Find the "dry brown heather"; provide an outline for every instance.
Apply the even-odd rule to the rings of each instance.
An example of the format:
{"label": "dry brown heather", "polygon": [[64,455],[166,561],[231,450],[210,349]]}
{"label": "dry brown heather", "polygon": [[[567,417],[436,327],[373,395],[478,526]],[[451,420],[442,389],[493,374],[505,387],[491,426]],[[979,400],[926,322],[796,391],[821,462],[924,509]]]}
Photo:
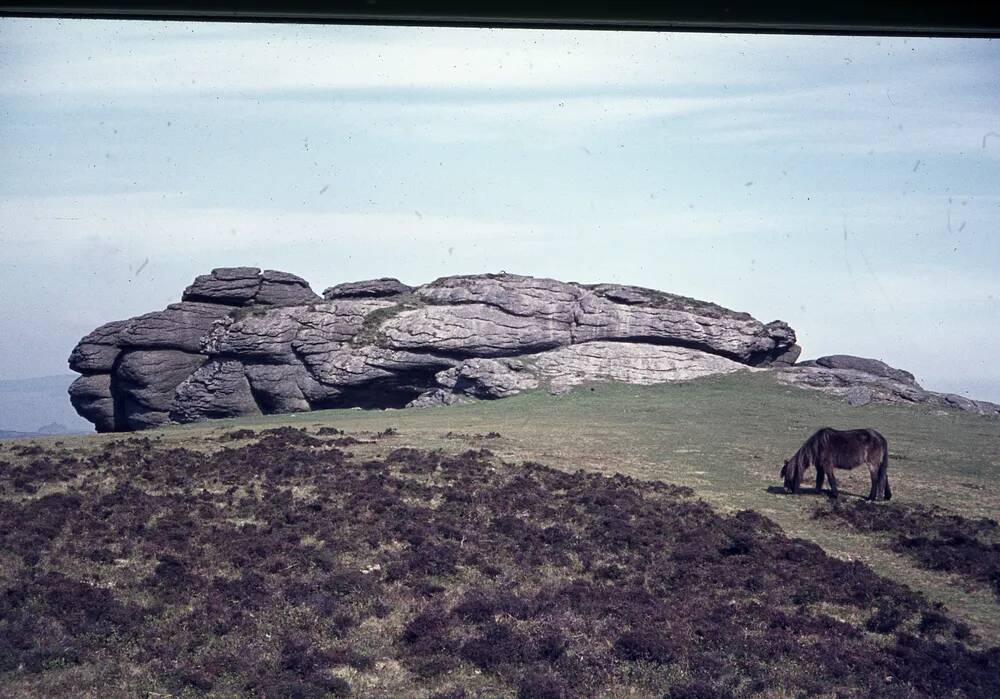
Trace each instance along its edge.
{"label": "dry brown heather", "polygon": [[[398,446],[396,431],[343,434],[330,427],[311,433],[286,427],[258,432],[245,428],[199,439],[192,430],[184,449],[147,437],[93,439],[91,451],[59,445],[4,447],[0,454],[0,691],[5,696],[196,696],[317,697],[335,696],[514,697],[658,696],[671,698],[817,695],[835,697],[1000,697],[1000,649],[986,647],[945,609],[860,562],[835,559],[814,543],[786,536],[774,522],[753,511],[721,514],[684,487],[626,477],[554,470],[536,463],[508,463],[480,446],[502,441],[497,434],[445,434],[481,447],[454,454]],[[968,538],[986,536],[976,523],[954,520]]]}

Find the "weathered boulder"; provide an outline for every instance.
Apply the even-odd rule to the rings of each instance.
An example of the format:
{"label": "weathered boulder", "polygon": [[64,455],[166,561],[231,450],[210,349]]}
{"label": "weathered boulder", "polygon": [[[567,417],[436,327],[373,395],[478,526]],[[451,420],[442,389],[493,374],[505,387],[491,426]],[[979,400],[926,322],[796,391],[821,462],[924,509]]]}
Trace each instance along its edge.
{"label": "weathered boulder", "polygon": [[305,280],[293,274],[271,270],[262,271],[258,268],[250,267],[215,268],[210,274],[198,276],[192,284],[183,292],[182,301],[201,302],[231,306],[264,305],[302,305],[320,301],[320,297],[313,292]]}
{"label": "weathered boulder", "polygon": [[771,358],[769,365],[776,368],[781,367],[786,367],[795,365],[803,349],[798,344],[793,344]]}
{"label": "weathered boulder", "polygon": [[539,387],[538,374],[530,369],[525,362],[515,359],[493,359],[475,358],[464,361],[460,366],[443,371],[434,376],[437,383],[455,393],[481,398],[502,398]]}
{"label": "weathered boulder", "polygon": [[803,362],[803,366],[818,366],[830,369],[842,369],[859,371],[871,375],[880,376],[904,383],[915,385],[916,383],[914,375],[904,370],[894,368],[879,360],[848,355],[831,355],[818,358],[814,360]]}
{"label": "weathered boulder", "polygon": [[1000,416],[1000,405],[966,398],[957,395],[932,392],[921,387],[910,372],[894,368],[880,361],[846,355],[835,355],[807,361],[788,367],[776,367],[774,373],[778,381],[789,385],[821,391],[844,400],[855,407],[874,403],[908,405],[925,405],[938,408],[954,409],[992,416]]}
{"label": "weathered boulder", "polygon": [[789,334],[784,323],[774,328],[767,326],[745,314],[717,312],[716,307],[709,306],[700,310],[670,298],[663,300],[656,305],[624,305],[596,295],[589,295],[580,299],[572,331],[572,344],[596,340],[615,340],[687,346],[718,354],[746,363],[756,364],[762,357],[795,343],[794,333]]}
{"label": "weathered boulder", "polygon": [[69,396],[74,409],[83,417],[93,423],[98,432],[110,432],[115,430],[115,411],[114,402],[111,392],[111,374],[80,375],[69,387]]}
{"label": "weathered boulder", "polygon": [[202,336],[202,350],[213,356],[234,357],[239,356],[248,360],[293,361],[297,358],[291,344],[302,327],[299,317],[305,309],[295,307],[274,309],[269,314],[255,309],[245,314],[227,314],[226,319],[210,327]]}
{"label": "weathered boulder", "polygon": [[70,369],[82,374],[100,373],[110,373],[121,349],[119,340],[123,331],[127,325],[128,321],[114,321],[101,326],[82,338],[72,351],[69,360]]}
{"label": "weathered boulder", "polygon": [[253,300],[255,304],[262,305],[281,306],[310,304],[320,301],[321,297],[314,293],[307,282],[298,276],[284,272],[272,270],[266,270],[261,273],[261,278],[259,290]]}
{"label": "weathered boulder", "polygon": [[364,328],[365,321],[374,311],[394,305],[384,300],[342,300],[334,303],[328,302],[306,306],[269,309],[258,308],[230,313],[228,320],[214,324],[204,342],[204,350],[214,356],[233,356],[278,362],[286,362],[313,355],[320,355],[340,349],[343,345],[357,338]]}
{"label": "weathered boulder", "polygon": [[956,408],[961,410],[989,416],[996,416],[1000,415],[1000,405],[986,401],[971,399],[956,394],[946,393],[936,393],[934,394],[940,406],[945,407]]}
{"label": "weathered boulder", "polygon": [[416,296],[435,304],[446,305],[474,304],[498,309],[508,315],[533,318],[542,321],[555,321],[560,324],[569,325],[574,321],[574,311],[577,301],[588,292],[581,286],[552,280],[504,273],[500,274],[472,275],[441,278],[416,290]]}
{"label": "weathered boulder", "polygon": [[395,296],[412,292],[413,288],[402,283],[396,278],[380,278],[379,279],[342,283],[326,289],[323,293],[324,299],[359,298],[378,298]]}
{"label": "weathered boulder", "polygon": [[342,299],[334,302],[315,306],[308,314],[301,316],[302,330],[297,334],[293,344],[297,354],[304,357],[323,354],[340,348],[346,343],[357,345],[371,344],[374,340],[381,320],[388,317],[400,308],[390,300],[380,299]]}
{"label": "weathered boulder", "polygon": [[121,355],[111,379],[111,390],[115,401],[116,429],[140,429],[160,425],[169,421],[176,388],[205,362],[205,356],[178,350],[126,350]]}
{"label": "weathered boulder", "polygon": [[783,365],[789,365],[794,364],[801,352],[801,348],[795,344],[797,338],[795,332],[786,322],[778,320],[765,324],[764,329],[768,337],[773,341],[774,345],[772,349],[766,350],[753,359],[753,364],[770,366],[777,362]]}
{"label": "weathered boulder", "polygon": [[436,305],[402,314],[383,328],[391,346],[408,349],[425,343],[474,356],[491,357],[542,350],[597,340],[616,340],[691,346],[753,364],[766,362],[771,355],[783,354],[795,341],[794,331],[781,320],[765,325],[745,313],[734,312],[714,304],[634,286],[610,285],[582,285],[510,274],[447,277],[417,289],[415,295]]}
{"label": "weathered boulder", "polygon": [[463,396],[450,390],[442,388],[435,388],[420,394],[420,395],[405,406],[408,408],[419,408],[438,407],[454,405],[469,402],[470,399]]}
{"label": "weathered boulder", "polygon": [[846,401],[853,406],[867,405],[873,401],[874,397],[873,391],[868,386],[856,386],[851,387],[845,394]]}
{"label": "weathered boulder", "polygon": [[205,303],[182,302],[169,305],[165,310],[145,314],[126,321],[118,337],[118,346],[122,348],[151,349],[170,349],[194,353],[201,352],[203,339],[210,331],[216,322],[228,318],[230,310],[222,306]]}
{"label": "weathered boulder", "polygon": [[591,342],[562,348],[527,358],[537,369],[541,377],[549,383],[550,390],[558,393],[585,382],[612,381],[643,385],[684,381],[711,375],[729,373],[748,368],[746,365],[722,356],[687,347],[611,342]]}
{"label": "weathered boulder", "polygon": [[475,303],[459,305],[436,305],[405,311],[387,320],[379,329],[389,349],[410,350],[432,347],[439,352],[466,356],[493,357],[544,350],[568,344],[573,341],[569,322],[553,318],[512,314],[495,305]]}
{"label": "weathered boulder", "polygon": [[[916,403],[925,402],[927,392],[914,383],[900,381],[881,375],[868,373],[860,370],[831,368],[807,363],[799,363],[792,367],[775,369],[775,375],[781,382],[820,390],[846,399],[849,393],[854,392],[854,402]],[[856,391],[861,387],[866,388],[868,400],[861,400],[862,394]]]}
{"label": "weathered boulder", "polygon": [[654,305],[658,299],[668,295],[638,286],[611,284],[597,284],[584,287],[598,295],[617,303],[627,305]]}
{"label": "weathered boulder", "polygon": [[380,380],[421,376],[429,383],[436,372],[458,365],[459,359],[427,353],[392,350],[370,345],[343,344],[327,353],[304,355],[304,364],[317,381],[325,385],[335,387],[357,387]]}
{"label": "weathered boulder", "polygon": [[341,393],[338,389],[324,385],[317,381],[301,363],[277,364],[257,363],[247,363],[244,368],[252,393],[261,411],[265,413],[309,412],[313,406],[337,397]]}
{"label": "weathered boulder", "polygon": [[[715,374],[724,374],[750,367],[730,359],[691,348],[618,342],[596,341],[518,357],[497,359],[477,358],[465,360],[459,366],[436,374],[435,381],[444,389],[456,395],[490,399],[507,397],[543,386],[553,393],[562,394],[583,383],[613,381],[643,385],[684,381]],[[442,396],[439,390],[427,394],[423,404],[441,404]]]}
{"label": "weathered boulder", "polygon": [[260,410],[254,397],[242,363],[235,360],[211,360],[177,385],[170,407],[170,419],[179,422],[189,422],[202,419],[234,417],[248,415],[260,414]]}
{"label": "weathered boulder", "polygon": [[217,268],[209,274],[198,276],[192,284],[186,288],[182,296],[183,301],[204,302],[238,306],[249,304],[255,297],[260,285],[260,269],[250,267]]}

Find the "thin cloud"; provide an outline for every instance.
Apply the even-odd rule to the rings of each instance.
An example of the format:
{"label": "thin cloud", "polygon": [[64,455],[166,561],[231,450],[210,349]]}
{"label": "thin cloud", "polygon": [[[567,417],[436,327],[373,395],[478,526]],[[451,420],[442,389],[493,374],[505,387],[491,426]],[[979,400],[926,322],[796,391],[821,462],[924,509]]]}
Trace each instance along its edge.
{"label": "thin cloud", "polygon": [[[510,140],[531,129],[547,140],[584,129],[616,128],[622,124],[697,118],[699,128],[680,131],[704,143],[847,152],[970,152],[983,136],[1000,128],[995,75],[1000,68],[1000,54],[987,43],[916,39],[420,28],[196,24],[137,22],[7,20],[0,28],[8,70],[0,72],[0,95],[62,109],[83,98],[133,110],[169,99],[171,110],[203,109],[202,99],[256,102],[259,109],[295,109],[298,116],[371,121],[372,128],[393,135],[435,142]],[[1000,149],[978,149],[984,157],[1000,157]]]}
{"label": "thin cloud", "polygon": [[[668,85],[738,88],[746,85],[775,88],[816,80],[861,84],[885,72],[948,86],[956,76],[966,81],[987,80],[995,74],[996,60],[969,51],[967,47],[931,40],[819,37],[475,29],[201,24],[137,22],[6,20],[0,30],[10,68],[0,80],[0,91],[29,95],[87,93],[218,94],[243,91],[253,95],[279,89],[383,88],[522,89],[636,88]],[[832,58],[840,53],[852,60],[849,65]]]}
{"label": "thin cloud", "polygon": [[117,250],[133,247],[145,256],[183,256],[194,247],[201,255],[227,252],[238,255],[272,245],[299,245],[304,258],[333,245],[343,248],[374,246],[404,246],[412,248],[449,241],[496,243],[527,240],[544,234],[544,227],[529,227],[475,217],[383,212],[299,212],[265,208],[187,207],[182,198],[157,191],[123,195],[12,197],[0,199],[0,237],[13,255],[29,261],[48,250],[69,257],[99,241],[100,247]]}

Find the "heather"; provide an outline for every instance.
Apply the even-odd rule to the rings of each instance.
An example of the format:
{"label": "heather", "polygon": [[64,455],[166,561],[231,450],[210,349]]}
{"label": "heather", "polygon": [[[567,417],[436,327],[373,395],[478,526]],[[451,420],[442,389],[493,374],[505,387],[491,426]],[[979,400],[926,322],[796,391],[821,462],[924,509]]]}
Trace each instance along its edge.
{"label": "heather", "polygon": [[863,503],[852,501],[846,503],[817,508],[812,517],[845,523],[858,531],[876,535],[883,546],[912,560],[918,566],[929,570],[956,574],[971,582],[989,585],[1000,598],[1000,528],[995,520],[988,518],[968,518],[935,505],[911,504],[897,504],[890,507],[868,507]]}
{"label": "heather", "polygon": [[0,456],[0,686],[13,695],[131,696],[138,692],[188,696],[319,697],[379,695],[569,697],[621,695],[684,697],[797,695],[919,697],[990,697],[1000,692],[1000,649],[980,647],[966,626],[916,591],[876,574],[861,562],[833,558],[812,542],[787,537],[774,522],[751,510],[722,514],[684,487],[623,476],[552,469],[535,462],[510,462],[481,447],[458,453],[398,446],[396,430],[351,434],[283,428],[262,431],[236,430],[180,448],[147,437],[112,440],[86,453],[53,446],[7,448]]}

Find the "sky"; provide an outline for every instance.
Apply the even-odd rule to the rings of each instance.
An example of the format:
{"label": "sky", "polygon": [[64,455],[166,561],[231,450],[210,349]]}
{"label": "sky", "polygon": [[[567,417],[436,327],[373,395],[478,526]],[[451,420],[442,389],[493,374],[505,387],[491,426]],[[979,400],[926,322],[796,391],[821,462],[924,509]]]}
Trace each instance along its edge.
{"label": "sky", "polygon": [[293,272],[309,280],[316,291],[341,282],[389,275],[415,285],[444,275],[504,271],[572,281],[630,283],[709,300],[768,321],[782,318],[796,329],[806,358],[839,352],[877,358],[913,372],[926,388],[1000,401],[1000,42],[985,40],[389,27],[0,19],[0,380],[61,374],[75,341],[98,325],[175,303],[194,277],[220,266],[247,265]]}

